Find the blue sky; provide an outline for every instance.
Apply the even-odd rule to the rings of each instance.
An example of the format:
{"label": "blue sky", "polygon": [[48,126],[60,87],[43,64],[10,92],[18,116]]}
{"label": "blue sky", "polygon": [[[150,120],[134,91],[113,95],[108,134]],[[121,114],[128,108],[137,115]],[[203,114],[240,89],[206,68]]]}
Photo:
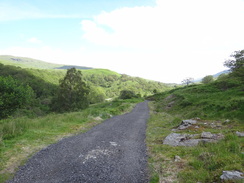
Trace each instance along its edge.
{"label": "blue sky", "polygon": [[111,0],[31,0],[0,0],[0,55],[9,55],[29,57],[55,63],[70,64],[110,69],[118,72],[164,82],[174,82],[179,83],[186,77],[198,78],[224,70],[223,63],[233,51],[244,49],[244,27],[242,23],[244,15],[244,0],[128,0],[117,1]]}

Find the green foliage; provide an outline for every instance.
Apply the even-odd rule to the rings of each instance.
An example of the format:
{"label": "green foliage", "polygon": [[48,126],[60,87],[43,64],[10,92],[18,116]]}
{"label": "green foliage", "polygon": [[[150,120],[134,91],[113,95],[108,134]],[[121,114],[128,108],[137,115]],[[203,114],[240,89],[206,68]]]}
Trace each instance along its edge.
{"label": "green foliage", "polygon": [[244,81],[244,50],[239,50],[241,51],[236,51],[232,54],[229,56],[233,58],[234,59],[230,59],[226,61],[225,61],[224,65],[229,68],[232,72],[231,74],[236,77],[239,77],[242,81],[243,83]]}
{"label": "green foliage", "polygon": [[214,77],[212,75],[208,75],[206,76],[202,79],[202,83],[205,84],[209,83],[214,81]]}
{"label": "green foliage", "polygon": [[82,79],[82,75],[81,71],[78,71],[74,68],[70,68],[72,69],[68,69],[64,79],[60,80],[59,91],[58,89],[57,97],[55,97],[52,104],[53,106],[53,110],[59,112],[64,112],[75,111],[87,108],[89,105],[88,97],[89,91],[89,89],[85,83]]}
{"label": "green foliage", "polygon": [[127,99],[136,98],[137,96],[133,91],[129,90],[122,90],[120,93],[120,97],[118,98],[123,99]]}
{"label": "green foliage", "polygon": [[[48,114],[52,110],[59,111],[59,106],[57,103],[59,80],[64,78],[67,70],[57,69],[51,69],[56,67],[60,67],[60,65],[51,64],[36,60],[25,58],[20,57],[4,56],[0,56],[0,62],[6,64],[18,65],[18,67],[7,65],[0,64],[0,75],[5,77],[10,75],[16,80],[22,83],[26,86],[30,86],[33,90],[36,98],[28,108],[18,109],[14,114],[15,117],[24,116],[34,117]],[[90,93],[88,97],[89,103],[93,104],[104,101],[104,99],[113,98],[113,99],[119,97],[121,90],[128,90],[132,91],[137,94],[137,97],[144,96],[148,96],[154,94],[154,92],[161,92],[167,90],[173,86],[158,82],[151,81],[136,77],[132,77],[127,75],[122,75],[112,71],[105,69],[89,69],[87,70],[82,70],[82,79],[90,89]]]}
{"label": "green foliage", "polygon": [[158,101],[157,104],[157,110],[159,111],[166,110],[172,114],[176,113],[181,114],[186,118],[190,118],[199,117],[205,119],[214,119],[218,118],[223,119],[233,119],[240,120],[244,119],[243,109],[244,110],[243,86],[241,83],[240,79],[236,78],[228,77],[227,79],[214,81],[208,84],[202,85],[193,85],[186,87],[178,88],[170,91],[155,95],[153,98]]}
{"label": "green foliage", "polygon": [[53,95],[57,88],[58,87],[53,84],[49,83],[44,80],[43,80],[42,76],[38,77],[34,75],[28,70],[23,69],[19,67],[11,66],[0,64],[0,76],[6,76],[4,77],[10,76],[16,80],[24,84],[25,85],[29,85],[34,91],[37,98],[44,98]]}
{"label": "green foliage", "polygon": [[103,88],[101,87],[90,86],[90,92],[88,96],[88,99],[91,104],[100,103],[105,101],[105,94]]}
{"label": "green foliage", "polygon": [[33,101],[34,95],[33,90],[28,86],[24,86],[24,85],[18,82],[11,77],[1,77],[0,75],[0,119],[7,117],[13,114],[17,109],[25,106],[31,102],[32,99]]}
{"label": "green foliage", "polygon": [[220,74],[217,78],[217,80],[225,80],[228,76],[228,74],[224,73]]}

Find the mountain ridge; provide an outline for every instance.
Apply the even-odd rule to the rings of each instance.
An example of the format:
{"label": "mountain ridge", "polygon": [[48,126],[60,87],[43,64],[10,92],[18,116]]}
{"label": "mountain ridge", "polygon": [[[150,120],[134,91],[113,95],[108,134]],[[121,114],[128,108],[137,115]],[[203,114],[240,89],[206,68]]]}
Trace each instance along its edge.
{"label": "mountain ridge", "polygon": [[94,69],[91,67],[81,66],[73,65],[59,64],[51,63],[37,59],[35,59],[27,57],[23,57],[8,55],[0,55],[0,63],[17,66],[24,68],[28,68],[43,69],[66,69],[73,68],[85,70],[86,69]]}

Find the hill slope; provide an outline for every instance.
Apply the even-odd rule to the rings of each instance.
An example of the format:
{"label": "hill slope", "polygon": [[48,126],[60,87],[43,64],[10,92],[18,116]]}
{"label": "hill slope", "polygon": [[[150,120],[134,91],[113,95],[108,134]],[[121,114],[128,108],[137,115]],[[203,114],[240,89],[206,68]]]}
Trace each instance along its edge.
{"label": "hill slope", "polygon": [[[237,134],[244,131],[244,84],[240,78],[234,77],[231,74],[225,77],[208,84],[192,85],[175,89],[158,94],[149,98],[154,102],[150,103],[151,111],[151,116],[148,123],[147,134],[147,143],[149,151],[149,167],[151,167],[151,182],[222,182],[220,177],[224,171],[230,171],[234,170],[244,172],[243,160],[244,138]],[[188,146],[164,144],[162,143],[170,136],[176,135],[181,137],[171,139],[184,143],[191,141],[202,140],[203,141],[195,146]],[[203,140],[205,134],[210,134],[213,136],[222,136],[222,139],[211,143]],[[192,119],[197,122],[194,125],[184,126],[182,121],[187,119]],[[230,182],[239,182],[230,180]],[[183,138],[184,134],[187,137]]]}
{"label": "hill slope", "polygon": [[74,67],[78,69],[93,69],[90,67],[78,66],[68,65],[56,64],[50,63],[35,59],[23,57],[19,57],[8,55],[0,55],[0,63],[2,63],[6,65],[11,65],[18,66],[23,68],[27,68],[44,69],[68,69]]}
{"label": "hill slope", "polygon": [[[162,83],[153,81],[146,80],[142,78],[137,77],[133,77],[126,75],[122,74],[122,75],[110,70],[106,69],[95,69],[88,67],[74,66],[78,69],[81,69],[83,75],[88,84],[96,87],[101,88],[106,98],[115,97],[119,95],[121,90],[133,90],[134,92],[143,96],[146,95],[152,95],[155,91],[160,92],[164,91],[171,87],[172,85]],[[17,70],[21,70],[21,68],[39,79],[52,84],[57,85],[59,84],[59,80],[64,77],[65,73],[66,73],[66,69],[73,67],[73,66],[63,65],[57,64],[53,64],[29,58],[9,56],[4,55],[0,57],[0,63],[5,65],[9,65],[21,67]],[[12,67],[13,71],[8,67],[9,71],[13,74],[17,69]],[[6,71],[4,75],[7,75]]]}

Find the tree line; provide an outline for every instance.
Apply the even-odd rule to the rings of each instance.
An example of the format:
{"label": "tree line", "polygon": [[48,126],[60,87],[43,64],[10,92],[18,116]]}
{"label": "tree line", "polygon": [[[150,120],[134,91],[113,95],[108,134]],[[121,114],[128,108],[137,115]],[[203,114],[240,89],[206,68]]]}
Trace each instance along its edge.
{"label": "tree line", "polygon": [[17,116],[25,115],[32,117],[43,115],[52,112],[67,112],[81,110],[89,106],[89,104],[93,104],[105,101],[106,98],[113,98],[118,97],[122,98],[141,97],[145,95],[149,95],[156,91],[164,91],[168,86],[161,83],[146,80],[139,78],[134,78],[126,75],[104,74],[96,74],[96,72],[92,74],[84,74],[79,70],[73,69],[75,68],[68,69],[66,73],[64,71],[29,69],[23,69],[18,67],[0,64],[0,119],[8,117],[12,115]]}

